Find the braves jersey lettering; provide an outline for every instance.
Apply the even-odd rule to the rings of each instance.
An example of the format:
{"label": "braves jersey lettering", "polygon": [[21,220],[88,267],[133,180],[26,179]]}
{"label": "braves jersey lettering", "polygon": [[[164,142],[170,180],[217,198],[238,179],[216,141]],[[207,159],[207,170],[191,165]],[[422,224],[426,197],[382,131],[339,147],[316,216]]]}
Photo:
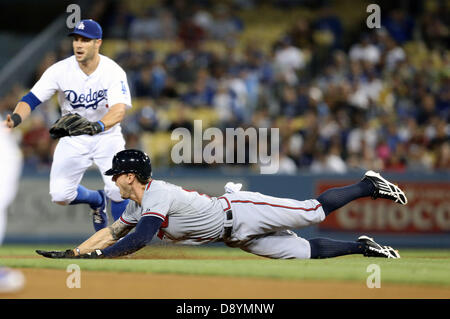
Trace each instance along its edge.
{"label": "braves jersey lettering", "polygon": [[75,109],[80,107],[89,108],[97,109],[99,103],[107,98],[107,89],[96,91],[92,93],[92,89],[89,89],[89,91],[86,95],[82,93],[80,94],[72,90],[65,90],[66,99],[69,101],[71,106]]}

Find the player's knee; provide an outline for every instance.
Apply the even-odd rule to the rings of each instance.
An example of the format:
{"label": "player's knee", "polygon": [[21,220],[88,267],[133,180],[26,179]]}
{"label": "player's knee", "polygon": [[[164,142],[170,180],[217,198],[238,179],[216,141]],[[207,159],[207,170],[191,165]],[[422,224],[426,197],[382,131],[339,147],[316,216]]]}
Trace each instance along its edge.
{"label": "player's knee", "polygon": [[55,190],[50,192],[51,197],[53,202],[60,205],[67,205],[75,199],[76,195],[77,195],[76,190]]}
{"label": "player's knee", "polygon": [[115,186],[113,187],[105,187],[105,193],[107,197],[113,201],[118,202],[120,202],[124,200],[121,196],[120,194],[120,190]]}
{"label": "player's knee", "polygon": [[304,217],[307,221],[308,219],[309,225],[311,225],[318,224],[324,221],[326,217],[326,215],[320,203],[316,200],[312,200],[311,202],[311,206],[312,210],[309,214],[305,214]]}

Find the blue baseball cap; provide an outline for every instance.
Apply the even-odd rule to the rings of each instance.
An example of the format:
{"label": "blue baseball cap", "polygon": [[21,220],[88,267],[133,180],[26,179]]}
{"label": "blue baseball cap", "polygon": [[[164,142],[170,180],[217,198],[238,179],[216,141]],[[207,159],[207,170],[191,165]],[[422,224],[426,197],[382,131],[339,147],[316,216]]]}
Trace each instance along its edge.
{"label": "blue baseball cap", "polygon": [[77,23],[74,29],[70,34],[69,32],[69,36],[76,35],[74,34],[79,35],[87,38],[94,39],[101,39],[102,37],[102,29],[100,25],[95,21],[91,19],[85,19]]}

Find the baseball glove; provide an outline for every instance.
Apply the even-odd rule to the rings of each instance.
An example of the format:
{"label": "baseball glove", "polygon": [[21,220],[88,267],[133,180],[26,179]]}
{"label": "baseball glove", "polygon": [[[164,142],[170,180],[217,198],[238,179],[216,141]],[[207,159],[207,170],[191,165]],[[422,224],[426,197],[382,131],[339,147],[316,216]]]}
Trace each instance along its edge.
{"label": "baseball glove", "polygon": [[50,251],[36,250],[36,253],[45,257],[50,258],[58,259],[65,258],[75,258],[75,254],[74,254],[73,250],[69,249],[65,251]]}
{"label": "baseball glove", "polygon": [[55,122],[50,129],[49,132],[52,138],[57,139],[66,136],[74,136],[87,134],[92,135],[102,132],[104,129],[104,125],[100,124],[100,121],[96,122],[91,122],[78,114],[74,113],[75,114],[68,114],[62,117]]}
{"label": "baseball glove", "polygon": [[94,251],[88,253],[75,256],[75,255],[72,249],[68,249],[64,251],[52,251],[36,250],[36,253],[42,256],[47,258],[58,259],[101,259],[105,257],[102,252],[102,251],[98,249]]}

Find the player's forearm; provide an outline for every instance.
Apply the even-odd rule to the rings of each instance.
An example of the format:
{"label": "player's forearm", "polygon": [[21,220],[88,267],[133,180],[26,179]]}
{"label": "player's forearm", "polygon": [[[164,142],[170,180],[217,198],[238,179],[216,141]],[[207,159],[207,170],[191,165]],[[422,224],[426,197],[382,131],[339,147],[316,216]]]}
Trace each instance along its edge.
{"label": "player's forearm", "polygon": [[106,130],[121,122],[125,116],[126,108],[125,104],[120,103],[112,106],[108,112],[101,120],[105,126],[105,130]]}
{"label": "player's forearm", "polygon": [[31,112],[31,108],[29,104],[27,102],[21,101],[16,105],[16,106],[13,112],[13,114],[8,114],[4,123],[7,127],[12,128],[13,128],[19,125],[29,116]]}
{"label": "player's forearm", "polygon": [[113,236],[112,232],[109,228],[105,228],[100,230],[93,235],[88,239],[80,245],[78,246],[79,252],[74,249],[75,255],[88,253],[93,251],[97,249],[103,249],[108,247],[114,244],[117,240]]}
{"label": "player's forearm", "polygon": [[137,225],[134,233],[129,234],[115,244],[103,250],[102,253],[105,257],[112,258],[130,254],[142,248],[151,241],[153,237],[162,224],[162,220],[157,217],[150,217],[149,216],[141,218]]}
{"label": "player's forearm", "polygon": [[12,115],[8,114],[5,123],[7,127],[12,128],[17,126],[29,116],[32,110],[43,102],[37,98],[31,91],[29,93],[22,97],[22,99],[18,102]]}
{"label": "player's forearm", "polygon": [[20,115],[22,119],[22,121],[26,119],[30,114],[31,112],[31,108],[29,104],[25,102],[21,101],[20,100],[16,106],[13,112]]}
{"label": "player's forearm", "polygon": [[[91,252],[97,249],[103,249],[108,247],[114,244],[121,238],[127,235],[134,227],[126,225],[120,222],[120,220],[116,220],[113,224],[106,228],[102,229],[96,233],[78,247],[80,255]],[[78,253],[74,249],[76,256]]]}

